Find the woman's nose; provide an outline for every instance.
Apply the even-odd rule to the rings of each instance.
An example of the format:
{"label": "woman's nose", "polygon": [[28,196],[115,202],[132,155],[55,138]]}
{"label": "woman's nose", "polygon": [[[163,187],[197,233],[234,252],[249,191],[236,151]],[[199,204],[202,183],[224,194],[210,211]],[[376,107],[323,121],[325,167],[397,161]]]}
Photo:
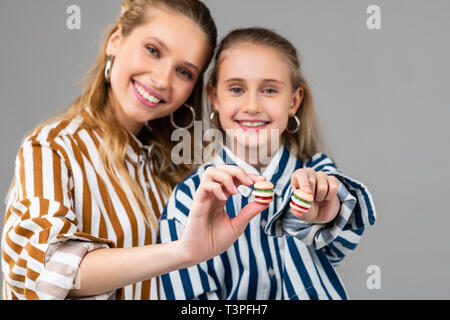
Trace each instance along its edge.
{"label": "woman's nose", "polygon": [[160,90],[164,90],[168,88],[170,86],[171,76],[170,68],[166,65],[162,65],[156,68],[153,68],[150,74],[150,79],[151,83],[155,88],[156,89]]}

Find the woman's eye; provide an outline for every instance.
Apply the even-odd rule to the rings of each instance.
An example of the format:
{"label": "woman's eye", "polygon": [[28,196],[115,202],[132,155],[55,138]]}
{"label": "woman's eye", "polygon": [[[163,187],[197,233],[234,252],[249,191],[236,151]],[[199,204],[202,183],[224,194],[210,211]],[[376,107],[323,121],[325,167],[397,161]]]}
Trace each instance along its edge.
{"label": "woman's eye", "polygon": [[150,46],[148,46],[146,47],[149,52],[153,55],[155,56],[159,56],[159,51],[156,49]]}
{"label": "woman's eye", "polygon": [[192,74],[188,71],[184,69],[180,68],[179,67],[178,71],[182,76],[183,77],[189,80],[192,80],[193,78]]}

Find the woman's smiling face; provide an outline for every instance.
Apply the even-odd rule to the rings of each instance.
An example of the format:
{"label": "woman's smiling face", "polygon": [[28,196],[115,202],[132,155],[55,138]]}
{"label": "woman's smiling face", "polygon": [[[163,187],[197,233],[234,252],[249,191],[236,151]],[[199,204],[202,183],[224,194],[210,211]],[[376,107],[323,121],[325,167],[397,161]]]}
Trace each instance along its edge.
{"label": "woman's smiling face", "polygon": [[138,133],[145,122],[167,116],[183,105],[190,95],[208,57],[210,48],[207,37],[199,25],[186,16],[169,11],[153,8],[146,23],[134,29],[128,36],[124,37],[119,29],[110,37],[107,48],[107,54],[114,57],[110,80],[113,103],[117,119],[122,126],[134,133]]}
{"label": "woman's smiling face", "polygon": [[278,145],[282,134],[286,129],[289,117],[294,115],[301,104],[303,93],[301,88],[294,90],[291,83],[291,73],[290,68],[284,57],[279,51],[268,46],[245,43],[240,43],[224,51],[220,61],[216,87],[213,91],[209,90],[209,96],[215,110],[219,111],[221,127],[227,131],[227,135],[233,135],[238,144],[246,149],[267,146],[274,142]]}

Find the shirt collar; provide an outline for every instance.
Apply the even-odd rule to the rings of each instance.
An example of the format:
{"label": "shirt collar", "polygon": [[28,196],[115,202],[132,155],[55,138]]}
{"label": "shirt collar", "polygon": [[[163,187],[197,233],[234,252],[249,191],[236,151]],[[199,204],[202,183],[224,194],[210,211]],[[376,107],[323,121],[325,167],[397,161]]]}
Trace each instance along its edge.
{"label": "shirt collar", "polygon": [[154,145],[147,145],[142,143],[131,131],[127,130],[129,145],[127,151],[127,155],[132,162],[136,163],[142,160],[143,160],[149,156],[154,147]]}
{"label": "shirt collar", "polygon": [[[240,167],[250,174],[257,174],[263,176],[274,185],[274,191],[277,196],[282,196],[285,189],[286,185],[290,183],[291,177],[295,170],[303,166],[302,160],[282,145],[273,156],[265,169],[260,172],[254,167],[236,156],[228,147],[221,145],[220,150],[214,160],[214,164],[220,164],[235,165]],[[251,194],[253,187],[249,187],[242,185],[237,188],[243,196],[247,197]]]}
{"label": "shirt collar", "polygon": [[[136,163],[140,162],[141,160],[145,160],[150,154],[154,146],[151,144],[147,145],[142,143],[132,132],[127,129],[125,129],[127,133],[128,141],[129,144],[127,149],[126,156],[131,162]],[[84,117],[92,117],[92,111],[88,105],[82,112]],[[143,130],[147,130],[145,127]]]}

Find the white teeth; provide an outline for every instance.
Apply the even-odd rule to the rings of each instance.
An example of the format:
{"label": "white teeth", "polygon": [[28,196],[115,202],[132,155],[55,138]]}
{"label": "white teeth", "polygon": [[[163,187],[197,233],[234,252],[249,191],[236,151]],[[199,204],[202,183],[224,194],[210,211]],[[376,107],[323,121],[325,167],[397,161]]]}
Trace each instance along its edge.
{"label": "white teeth", "polygon": [[137,85],[135,85],[135,87],[138,92],[142,97],[148,101],[156,104],[160,103],[161,100],[150,94],[144,89],[141,87]]}
{"label": "white teeth", "polygon": [[242,125],[248,127],[259,127],[264,125],[266,123],[264,122],[241,122]]}

